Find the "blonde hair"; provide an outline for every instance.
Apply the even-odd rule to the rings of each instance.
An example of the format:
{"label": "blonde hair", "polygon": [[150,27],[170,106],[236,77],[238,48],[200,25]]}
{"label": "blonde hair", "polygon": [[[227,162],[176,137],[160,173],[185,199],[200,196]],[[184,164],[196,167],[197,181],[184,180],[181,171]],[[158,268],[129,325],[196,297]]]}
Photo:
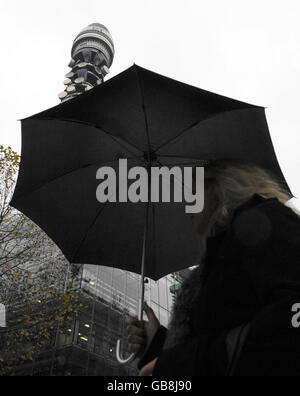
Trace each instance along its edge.
{"label": "blonde hair", "polygon": [[[292,198],[291,194],[284,189],[279,181],[269,172],[258,166],[240,161],[229,160],[211,161],[205,168],[205,205],[204,210],[201,215],[205,218],[208,234],[214,234],[217,228],[226,226],[230,218],[230,216],[236,208],[249,200],[255,193],[265,198],[277,198],[280,202],[284,204]],[[300,213],[293,209],[297,213],[300,217]]]}

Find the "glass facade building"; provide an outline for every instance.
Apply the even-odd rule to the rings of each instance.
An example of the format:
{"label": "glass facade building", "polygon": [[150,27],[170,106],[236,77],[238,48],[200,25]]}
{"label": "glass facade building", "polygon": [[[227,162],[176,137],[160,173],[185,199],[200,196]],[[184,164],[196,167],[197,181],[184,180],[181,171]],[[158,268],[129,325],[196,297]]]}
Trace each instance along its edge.
{"label": "glass facade building", "polygon": [[[79,312],[75,315],[69,315],[64,322],[52,335],[47,346],[39,358],[32,362],[26,362],[19,367],[15,374],[37,376],[41,375],[64,376],[133,376],[138,374],[137,361],[121,366],[116,359],[116,344],[118,339],[122,339],[123,355],[128,356],[124,318],[126,314],[136,316],[140,292],[140,275],[109,267],[89,265],[78,266],[78,273],[72,283],[72,288],[80,297],[82,303]],[[189,275],[190,270],[186,269],[177,273],[171,274],[156,282],[145,277],[145,300],[155,313],[161,324],[167,327],[169,322],[172,308],[176,294],[183,279]]]}

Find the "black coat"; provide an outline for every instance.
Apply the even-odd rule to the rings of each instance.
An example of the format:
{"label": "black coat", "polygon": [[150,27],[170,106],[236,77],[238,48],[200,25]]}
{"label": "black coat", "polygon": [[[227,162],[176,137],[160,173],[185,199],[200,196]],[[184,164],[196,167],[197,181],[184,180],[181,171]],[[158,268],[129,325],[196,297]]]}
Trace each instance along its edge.
{"label": "black coat", "polygon": [[[139,363],[140,368],[155,357],[159,356],[152,376],[176,375],[181,376],[223,376],[227,375],[248,376],[291,376],[300,375],[300,329],[292,326],[292,306],[300,301],[300,218],[289,208],[281,203],[276,198],[265,199],[255,194],[248,202],[236,209],[229,226],[218,235],[208,239],[204,275],[200,296],[192,311],[192,333],[188,340],[169,349],[162,350],[167,331],[161,325],[145,355]],[[240,349],[237,353],[236,346]]]}

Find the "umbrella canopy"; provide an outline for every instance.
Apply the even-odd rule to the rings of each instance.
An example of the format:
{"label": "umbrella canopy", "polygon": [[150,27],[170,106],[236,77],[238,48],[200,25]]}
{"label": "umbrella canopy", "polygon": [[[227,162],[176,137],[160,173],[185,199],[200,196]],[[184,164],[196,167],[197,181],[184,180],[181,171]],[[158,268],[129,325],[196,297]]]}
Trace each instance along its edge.
{"label": "umbrella canopy", "polygon": [[60,248],[70,262],[103,265],[140,273],[144,233],[146,228],[145,275],[156,280],[169,273],[194,265],[201,253],[199,240],[184,209],[184,203],[149,203],[111,202],[99,203],[96,198],[97,185],[96,172],[101,166],[110,166],[118,172],[118,159],[128,158],[128,167],[143,166],[149,171],[152,166],[201,165],[210,160],[227,159],[243,160],[260,166],[272,172],[290,193],[275,155],[266,120],[264,108],[241,102],[175,81],[135,65],[98,87],[74,99],[26,119],[22,120],[22,156],[19,177],[11,205],[23,212],[44,230]]}

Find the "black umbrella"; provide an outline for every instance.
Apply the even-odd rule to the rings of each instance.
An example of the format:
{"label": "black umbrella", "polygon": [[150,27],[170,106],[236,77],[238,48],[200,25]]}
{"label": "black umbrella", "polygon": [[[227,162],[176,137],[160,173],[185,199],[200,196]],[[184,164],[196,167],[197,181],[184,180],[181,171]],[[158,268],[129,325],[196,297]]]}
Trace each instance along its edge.
{"label": "black umbrella", "polygon": [[[70,262],[110,266],[142,274],[141,285],[145,276],[156,280],[169,273],[194,265],[200,253],[198,239],[184,210],[184,205],[179,203],[166,204],[121,202],[115,203],[99,203],[96,199],[97,180],[96,173],[100,166],[111,166],[118,172],[118,159],[128,158],[128,167],[143,166],[149,171],[152,166],[201,165],[211,160],[227,158],[246,161],[260,166],[272,172],[286,189],[290,191],[278,164],[268,129],[264,108],[237,101],[178,82],[134,65],[98,87],[72,100],[33,116],[22,120],[22,156],[19,177],[12,202],[13,206],[23,212],[44,230],[60,248]],[[141,319],[142,301],[138,312]]]}

